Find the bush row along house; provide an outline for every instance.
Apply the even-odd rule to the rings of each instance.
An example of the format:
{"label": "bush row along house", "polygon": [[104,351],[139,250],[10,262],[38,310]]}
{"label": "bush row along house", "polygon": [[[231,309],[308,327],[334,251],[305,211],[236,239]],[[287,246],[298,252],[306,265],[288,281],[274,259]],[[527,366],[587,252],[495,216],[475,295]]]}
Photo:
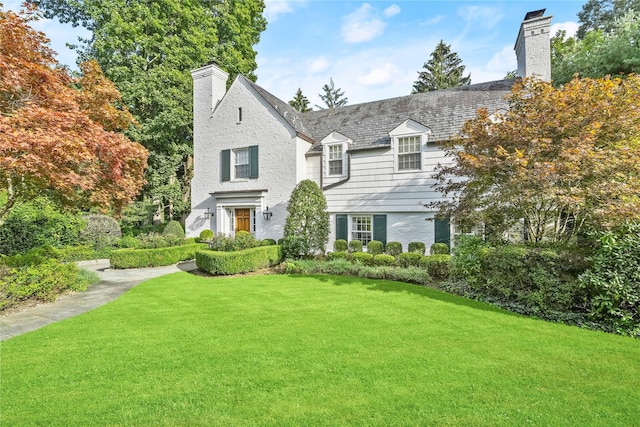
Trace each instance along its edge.
{"label": "bush row along house", "polygon": [[[186,221],[187,236],[196,236],[204,229],[229,235],[241,230],[249,231],[260,239],[282,237],[289,196],[300,180],[311,179],[321,187],[327,200],[331,224],[329,249],[336,239],[359,240],[365,245],[372,240],[401,242],[406,251],[409,242],[420,241],[429,246],[436,241],[450,244],[451,236],[455,231],[448,219],[438,219],[423,206],[444,196],[432,188],[434,170],[438,164],[450,161],[438,144],[455,136],[466,120],[472,118],[481,106],[493,111],[507,108],[504,97],[510,92],[514,80],[502,80],[342,107],[301,113],[240,74],[226,91],[227,75],[215,62],[192,72],[194,84],[194,176],[192,180],[191,213]],[[550,59],[549,36],[551,18],[542,10],[528,13],[521,24],[515,47],[518,63],[518,75],[550,79]]]}

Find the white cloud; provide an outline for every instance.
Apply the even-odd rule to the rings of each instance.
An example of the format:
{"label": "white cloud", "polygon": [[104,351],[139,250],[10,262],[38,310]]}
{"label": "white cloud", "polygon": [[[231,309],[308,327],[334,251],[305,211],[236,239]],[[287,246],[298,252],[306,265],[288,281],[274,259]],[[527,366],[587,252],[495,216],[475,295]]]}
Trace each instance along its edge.
{"label": "white cloud", "polygon": [[359,76],[358,79],[361,83],[367,86],[378,86],[391,83],[392,82],[403,74],[401,70],[393,63],[388,62],[380,66],[369,69],[365,74]]}
{"label": "white cloud", "polygon": [[295,1],[289,0],[265,0],[265,5],[264,16],[268,22],[273,22],[277,20],[280,16],[290,13],[294,12],[293,4],[298,4],[298,5],[306,3],[307,0],[299,0]]}
{"label": "white cloud", "polygon": [[435,25],[442,21],[445,17],[444,15],[438,15],[434,17],[420,23],[422,24],[419,25],[424,25],[428,26],[431,25]]}
{"label": "white cloud", "polygon": [[399,6],[395,4],[394,4],[384,9],[383,14],[386,18],[392,17],[399,14],[401,10]]}
{"label": "white cloud", "polygon": [[387,23],[377,17],[377,12],[369,3],[365,3],[350,14],[346,15],[343,19],[342,34],[343,40],[347,43],[358,43],[371,40],[381,35],[385,30]]}
{"label": "white cloud", "polygon": [[579,27],[579,23],[568,21],[570,22],[558,23],[552,24],[550,30],[550,35],[553,36],[559,31],[563,30],[566,31],[565,37],[572,37],[576,34]]}
{"label": "white cloud", "polygon": [[330,63],[326,58],[322,56],[323,57],[314,58],[308,62],[307,73],[312,74],[317,74],[326,71],[329,67]]}
{"label": "white cloud", "polygon": [[494,54],[485,67],[486,70],[492,72],[498,72],[503,74],[503,77],[509,71],[511,71],[517,68],[517,62],[513,46],[509,45],[505,46],[499,51]]}
{"label": "white cloud", "polygon": [[503,16],[498,9],[492,7],[470,6],[463,6],[458,8],[457,13],[468,23],[478,23],[478,26],[486,29],[490,29],[494,27],[502,20]]}

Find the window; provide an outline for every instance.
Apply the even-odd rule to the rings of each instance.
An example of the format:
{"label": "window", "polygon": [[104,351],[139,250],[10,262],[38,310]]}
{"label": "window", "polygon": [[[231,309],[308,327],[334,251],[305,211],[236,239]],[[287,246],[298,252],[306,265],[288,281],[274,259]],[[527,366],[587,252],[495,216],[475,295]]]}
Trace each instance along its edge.
{"label": "window", "polygon": [[366,246],[372,239],[372,220],[371,216],[352,216],[352,240],[358,240],[362,242],[363,246]]}
{"label": "window", "polygon": [[329,171],[329,175],[343,175],[343,159],[342,144],[328,145],[328,155]]}
{"label": "window", "polygon": [[404,137],[398,138],[398,170],[421,170],[421,136],[411,136],[409,137]]}
{"label": "window", "polygon": [[242,107],[239,107],[238,110],[238,117],[237,119],[238,123],[241,123],[243,119],[242,111]]}
{"label": "window", "polygon": [[221,181],[231,181],[232,177],[235,179],[254,179],[258,178],[259,172],[259,165],[258,160],[259,147],[256,145],[232,150],[228,149],[221,151]]}
{"label": "window", "polygon": [[249,149],[240,149],[234,151],[235,157],[235,179],[242,178],[249,178]]}

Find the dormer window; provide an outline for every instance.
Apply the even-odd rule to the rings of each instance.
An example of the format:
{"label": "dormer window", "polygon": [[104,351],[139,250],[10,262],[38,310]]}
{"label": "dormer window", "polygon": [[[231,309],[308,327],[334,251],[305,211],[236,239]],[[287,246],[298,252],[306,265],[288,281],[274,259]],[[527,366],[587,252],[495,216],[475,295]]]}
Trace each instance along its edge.
{"label": "dormer window", "polygon": [[327,147],[328,153],[329,175],[343,175],[343,144],[334,144]]}
{"label": "dormer window", "polygon": [[429,135],[432,131],[427,127],[410,119],[401,123],[389,133],[391,140],[395,159],[395,172],[401,172],[422,171],[424,168],[424,154]]}
{"label": "dormer window", "polygon": [[410,136],[408,137],[402,137],[398,138],[398,170],[422,170],[421,159],[421,136]]}

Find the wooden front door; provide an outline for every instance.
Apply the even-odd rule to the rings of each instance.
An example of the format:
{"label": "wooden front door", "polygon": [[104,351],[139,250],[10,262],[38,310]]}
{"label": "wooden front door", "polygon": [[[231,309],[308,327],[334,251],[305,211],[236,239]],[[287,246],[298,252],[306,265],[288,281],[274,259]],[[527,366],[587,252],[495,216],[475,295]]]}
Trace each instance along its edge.
{"label": "wooden front door", "polygon": [[251,232],[251,222],[250,209],[235,209],[235,230],[236,232],[240,231],[244,231]]}

